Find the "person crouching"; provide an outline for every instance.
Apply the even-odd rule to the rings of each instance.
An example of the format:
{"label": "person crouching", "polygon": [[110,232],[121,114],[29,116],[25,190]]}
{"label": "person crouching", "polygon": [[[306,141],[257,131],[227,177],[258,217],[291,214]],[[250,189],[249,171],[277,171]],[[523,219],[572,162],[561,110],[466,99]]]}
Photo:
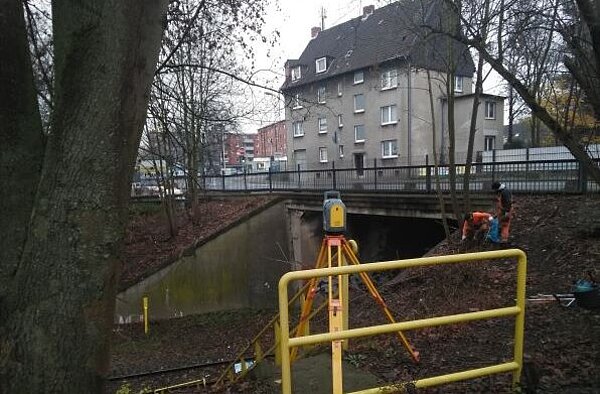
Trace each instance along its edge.
{"label": "person crouching", "polygon": [[493,215],[486,212],[471,212],[465,214],[463,223],[462,234],[462,242],[468,239],[481,240],[485,237],[489,229],[490,224],[493,219]]}

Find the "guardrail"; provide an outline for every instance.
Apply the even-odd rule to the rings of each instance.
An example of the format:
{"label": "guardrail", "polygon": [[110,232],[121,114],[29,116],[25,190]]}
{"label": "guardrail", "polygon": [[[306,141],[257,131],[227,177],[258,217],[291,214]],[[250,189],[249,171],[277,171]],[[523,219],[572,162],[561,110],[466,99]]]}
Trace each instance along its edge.
{"label": "guardrail", "polygon": [[[199,178],[200,187],[208,191],[239,191],[248,192],[257,191],[268,192],[309,190],[314,191],[337,190],[348,192],[374,192],[431,193],[436,191],[436,173],[440,179],[439,187],[444,192],[448,192],[451,185],[448,166],[438,166],[437,169],[432,165],[384,167],[377,166],[361,168],[337,168],[333,162],[330,167],[321,169],[272,172],[249,172],[235,175],[203,176]],[[600,191],[600,187],[594,182],[588,179],[587,175],[576,160],[541,160],[488,163],[473,163],[469,177],[469,191],[473,193],[489,192],[491,184],[495,181],[502,181],[512,192],[543,193],[584,193]],[[465,164],[457,164],[455,188],[461,194],[466,169]],[[184,178],[178,181],[178,187],[184,187]],[[600,160],[595,161],[600,165]]]}
{"label": "guardrail", "polygon": [[[394,332],[501,317],[515,316],[513,360],[490,366],[407,382],[417,388],[430,387],[499,373],[512,372],[513,389],[519,384],[522,368],[524,328],[526,269],[527,262],[525,253],[518,249],[505,250],[391,261],[348,266],[287,272],[279,281],[279,290],[280,325],[282,388],[282,394],[291,394],[291,377],[290,350],[294,347]],[[288,302],[288,284],[293,281],[321,277],[353,274],[363,272],[369,272],[437,265],[462,263],[479,260],[491,260],[503,258],[517,258],[516,305],[507,307],[417,320],[337,331],[294,338],[290,338]],[[350,394],[372,394],[397,391],[402,385],[394,385],[379,387],[352,393]],[[341,382],[341,376],[336,379]]]}

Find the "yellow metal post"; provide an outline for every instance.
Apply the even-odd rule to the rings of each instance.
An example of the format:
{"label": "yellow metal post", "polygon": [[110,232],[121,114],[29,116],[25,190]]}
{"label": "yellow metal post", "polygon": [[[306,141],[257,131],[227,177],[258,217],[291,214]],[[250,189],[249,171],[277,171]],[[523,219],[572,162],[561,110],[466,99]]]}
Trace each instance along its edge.
{"label": "yellow metal post", "polygon": [[148,322],[148,298],[149,297],[145,296],[143,298],[143,304],[144,332],[147,335],[149,331]]}
{"label": "yellow metal post", "polygon": [[279,299],[280,321],[281,326],[280,329],[281,366],[282,390],[282,394],[291,394],[291,371],[290,360],[289,337],[289,314],[287,306],[288,292],[288,285],[290,276],[286,277],[287,274],[285,274],[280,280],[278,285]]}
{"label": "yellow metal post", "polygon": [[[336,333],[343,330],[343,303],[341,287],[342,283],[340,274],[336,276],[329,276],[329,323],[330,333]],[[332,349],[332,382],[333,394],[343,394],[342,361],[342,340],[336,340],[331,343]],[[337,257],[336,266],[342,267],[342,252],[341,248],[342,242],[341,238],[328,237],[328,267],[331,268],[334,263],[332,260],[332,247],[336,247]],[[334,295],[334,282],[338,285],[337,299]]]}
{"label": "yellow metal post", "polygon": [[514,361],[518,364],[518,368],[513,373],[513,389],[516,389],[519,383],[522,370],[523,349],[525,316],[526,280],[526,272],[527,266],[526,255],[521,251],[519,251],[518,258],[516,296],[516,300],[517,306],[520,310],[516,317],[515,322],[514,356]]}

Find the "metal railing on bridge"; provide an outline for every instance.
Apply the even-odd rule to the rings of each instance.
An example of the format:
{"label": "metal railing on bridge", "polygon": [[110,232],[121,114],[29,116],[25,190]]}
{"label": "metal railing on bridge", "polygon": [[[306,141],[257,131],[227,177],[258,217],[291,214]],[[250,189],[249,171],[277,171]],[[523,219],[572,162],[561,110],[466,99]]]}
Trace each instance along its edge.
{"label": "metal railing on bridge", "polygon": [[[439,188],[446,193],[450,190],[450,177],[448,165],[434,167],[430,165],[385,167],[381,166],[358,168],[336,168],[333,162],[330,167],[321,169],[269,172],[249,172],[235,175],[203,176],[199,178],[200,186],[206,191],[242,191],[246,192],[257,191],[279,192],[284,191],[313,191],[336,190],[347,192],[370,192],[431,193],[437,190],[437,179],[439,179]],[[525,161],[473,163],[470,170],[469,187],[470,192],[489,192],[493,181],[500,181],[514,192],[541,193],[579,193],[598,192],[600,188],[596,183],[588,179],[587,174],[576,160],[539,160],[535,161]],[[462,192],[466,165],[457,163],[455,187],[458,192]],[[600,165],[600,160],[595,160]]]}

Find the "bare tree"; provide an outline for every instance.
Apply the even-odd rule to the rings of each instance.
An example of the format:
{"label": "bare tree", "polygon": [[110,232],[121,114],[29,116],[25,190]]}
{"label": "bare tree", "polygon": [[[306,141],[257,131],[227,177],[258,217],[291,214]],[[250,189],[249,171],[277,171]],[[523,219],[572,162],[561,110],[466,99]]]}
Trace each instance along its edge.
{"label": "bare tree", "polygon": [[[453,37],[476,49],[481,57],[518,93],[530,109],[533,116],[545,124],[561,143],[565,145],[585,170],[596,182],[600,183],[600,169],[587,152],[585,148],[571,132],[542,105],[540,95],[548,81],[558,69],[556,60],[563,52],[565,64],[585,93],[587,99],[594,109],[597,117],[600,112],[600,99],[596,88],[599,74],[597,65],[600,58],[600,46],[593,37],[597,24],[600,19],[591,0],[578,0],[576,8],[558,0],[513,2],[509,5],[502,1],[490,1],[491,9],[489,20],[485,21],[490,30],[496,32],[497,41],[482,42],[481,23],[465,15],[461,17],[463,32]],[[506,61],[506,52],[521,50],[523,63],[532,66],[528,68],[515,67]],[[559,35],[568,45],[568,53],[561,49]],[[517,40],[516,36],[525,36],[528,40]],[[504,10],[512,10],[506,16]]]}
{"label": "bare tree", "polygon": [[272,44],[261,32],[264,10],[268,2],[252,0],[237,0],[229,2],[187,0],[176,3],[170,11],[170,22],[172,27],[164,39],[160,65],[157,72],[152,100],[162,102],[151,105],[151,109],[160,107],[164,110],[153,112],[153,116],[168,118],[169,128],[162,127],[170,146],[174,146],[171,163],[184,171],[186,175],[187,205],[193,213],[200,189],[198,174],[218,170],[222,158],[215,153],[222,151],[223,135],[224,130],[239,130],[239,121],[256,114],[257,109],[251,103],[248,85],[259,85],[253,81],[253,68],[243,66],[242,62],[253,61],[254,42],[259,40],[266,45]]}

